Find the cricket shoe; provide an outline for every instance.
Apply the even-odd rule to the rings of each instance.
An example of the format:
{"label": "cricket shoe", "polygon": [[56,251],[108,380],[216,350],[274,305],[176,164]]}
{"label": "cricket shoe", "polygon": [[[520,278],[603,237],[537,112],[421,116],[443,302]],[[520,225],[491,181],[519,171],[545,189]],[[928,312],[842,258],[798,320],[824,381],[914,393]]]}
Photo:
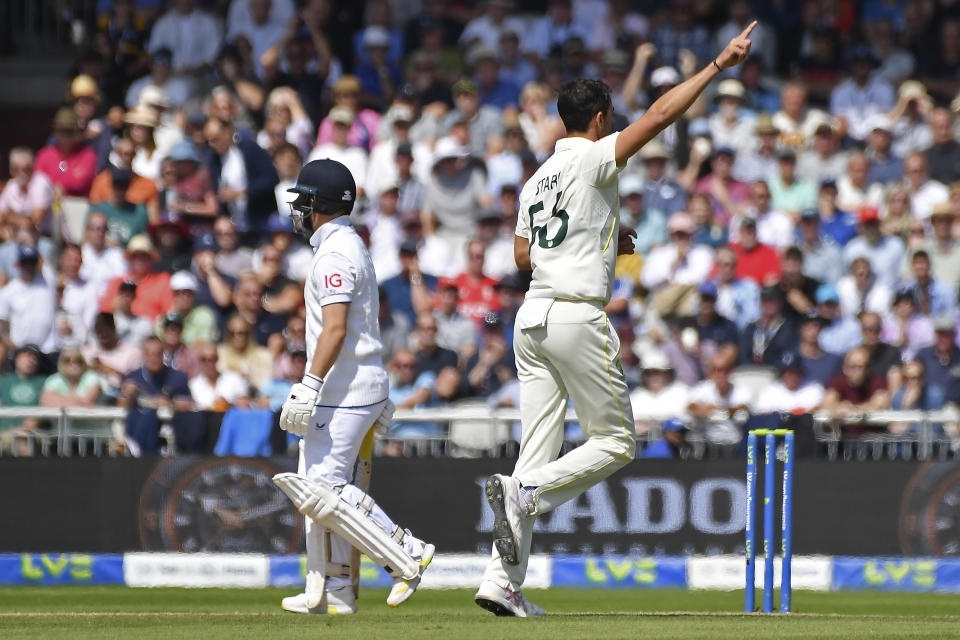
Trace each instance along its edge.
{"label": "cricket shoe", "polygon": [[306,593],[301,593],[297,595],[283,598],[281,605],[283,609],[290,612],[308,614],[349,615],[357,612],[352,585],[348,584],[333,590],[326,591],[324,600],[326,601],[325,606],[321,600],[320,606],[312,607],[308,606]]}
{"label": "cricket shoe", "polygon": [[493,536],[495,545],[502,561],[509,565],[519,565],[520,559],[519,536],[523,519],[529,515],[528,510],[521,496],[521,484],[515,477],[498,474],[494,474],[487,479],[485,486],[485,493],[487,501],[494,515]]}
{"label": "cricket shoe", "polygon": [[397,607],[410,598],[417,589],[420,583],[424,572],[432,561],[435,551],[435,546],[432,544],[420,542],[421,546],[419,566],[419,572],[413,579],[407,580],[400,578],[394,581],[393,585],[387,599],[387,604],[392,607]]}
{"label": "cricket shoe", "polygon": [[481,584],[475,596],[475,602],[481,607],[499,616],[530,617],[541,617],[545,615],[544,609],[528,601],[519,588],[515,588],[511,585],[506,588],[501,587],[492,581],[484,580]]}

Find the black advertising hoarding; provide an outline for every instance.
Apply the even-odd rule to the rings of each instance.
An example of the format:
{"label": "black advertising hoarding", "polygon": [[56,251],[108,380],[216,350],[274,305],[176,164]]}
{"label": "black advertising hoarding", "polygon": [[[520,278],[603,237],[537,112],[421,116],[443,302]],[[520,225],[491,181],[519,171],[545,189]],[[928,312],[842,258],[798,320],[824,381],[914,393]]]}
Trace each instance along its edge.
{"label": "black advertising hoarding", "polygon": [[[37,552],[62,551],[99,552],[162,550],[286,553],[302,550],[302,521],[269,479],[275,472],[295,470],[295,461],[287,458],[256,459],[180,457],[168,459],[0,459],[0,502],[5,526],[0,527],[0,551]],[[534,541],[536,551],[580,553],[695,554],[735,553],[742,551],[745,501],[744,461],[636,461],[579,498],[540,519]],[[794,551],[798,554],[864,555],[960,555],[960,465],[953,463],[925,464],[905,462],[834,463],[798,460],[794,488]],[[397,522],[435,543],[442,552],[489,550],[491,516],[482,497],[482,481],[489,473],[510,471],[511,460],[424,458],[380,458],[374,461],[372,494]]]}

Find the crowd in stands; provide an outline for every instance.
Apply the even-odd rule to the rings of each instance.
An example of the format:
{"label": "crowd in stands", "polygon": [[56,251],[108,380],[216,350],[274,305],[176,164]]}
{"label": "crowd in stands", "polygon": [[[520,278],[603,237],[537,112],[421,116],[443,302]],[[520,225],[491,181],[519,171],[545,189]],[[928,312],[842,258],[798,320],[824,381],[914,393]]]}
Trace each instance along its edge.
{"label": "crowd in stands", "polygon": [[[277,410],[307,361],[302,290],[313,253],[290,225],[287,190],[307,159],[334,158],[356,177],[359,198],[351,220],[369,246],[380,284],[380,325],[397,408],[444,406],[466,401],[515,406],[518,385],[512,351],[513,321],[531,274],[516,271],[512,255],[519,190],[565,133],[555,108],[558,88],[575,77],[600,77],[610,86],[619,127],[640,116],[652,102],[704,66],[756,16],[751,59],[722,75],[686,113],[629,161],[620,178],[621,225],[637,230],[636,256],[621,256],[608,314],[617,331],[639,434],[663,430],[663,442],[650,455],[676,455],[690,429],[720,446],[742,442],[745,417],[832,410],[852,437],[865,429],[852,417],[875,409],[937,409],[960,400],[957,293],[960,286],[960,4],[946,0],[811,0],[781,3],[704,0],[483,0],[344,3],[316,0],[101,0],[43,147],[10,149],[10,177],[0,193],[0,343],[8,372],[0,378],[0,406],[118,406],[130,409],[126,432],[135,451],[156,452],[159,407],[183,415],[239,408]],[[444,424],[396,423],[386,433],[391,438],[442,436]],[[759,365],[776,369],[776,377],[758,390],[734,374]],[[37,421],[6,419],[0,447]],[[81,211],[80,235],[62,221]],[[914,425],[893,423],[886,430],[907,434]]]}

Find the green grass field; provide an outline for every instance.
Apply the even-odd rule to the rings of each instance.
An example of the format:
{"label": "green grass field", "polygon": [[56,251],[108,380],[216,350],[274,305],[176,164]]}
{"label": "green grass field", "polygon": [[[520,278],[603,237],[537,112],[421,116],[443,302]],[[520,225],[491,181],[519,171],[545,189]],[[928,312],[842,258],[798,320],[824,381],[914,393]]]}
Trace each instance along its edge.
{"label": "green grass field", "polygon": [[393,610],[384,605],[385,591],[362,590],[359,615],[341,617],[305,616],[281,612],[278,601],[292,590],[136,589],[121,587],[0,587],[0,638],[135,638],[139,640],[189,638],[193,640],[258,638],[322,638],[378,640],[388,638],[452,638],[456,640],[510,638],[564,640],[670,637],[689,639],[806,638],[960,638],[960,604],[956,595],[794,592],[795,613],[787,615],[743,615],[742,592],[695,592],[676,590],[529,590],[528,597],[548,610],[547,618],[532,620],[497,618],[474,605],[471,590],[421,591],[401,608]]}

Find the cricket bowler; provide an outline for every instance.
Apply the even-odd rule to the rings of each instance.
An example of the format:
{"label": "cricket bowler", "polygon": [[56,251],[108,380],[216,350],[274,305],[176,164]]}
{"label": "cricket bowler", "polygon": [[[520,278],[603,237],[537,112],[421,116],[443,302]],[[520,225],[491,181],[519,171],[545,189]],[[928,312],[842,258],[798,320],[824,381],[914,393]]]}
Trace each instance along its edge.
{"label": "cricket bowler", "polygon": [[[515,260],[519,269],[532,269],[532,283],[515,320],[514,347],[521,391],[520,408],[523,430],[518,461],[512,476],[492,475],[485,484],[485,495],[494,515],[492,558],[474,599],[478,605],[500,616],[537,617],[545,611],[527,600],[520,589],[525,577],[535,518],[574,498],[635,458],[634,422],[626,382],[622,369],[619,339],[604,311],[613,290],[616,255],[633,252],[633,232],[618,229],[618,176],[628,159],[684,113],[717,74],[744,61],[749,53],[754,21],[702,70],[661,97],[642,116],[618,133],[611,133],[613,111],[609,87],[599,80],[578,79],[560,88],[557,107],[568,136],[558,141],[554,152],[523,187],[514,241]],[[587,442],[559,458],[568,396],[572,401]]]}
{"label": "cricket bowler", "polygon": [[341,163],[328,159],[307,162],[291,190],[297,196],[291,204],[291,216],[297,232],[308,236],[315,252],[305,286],[306,336],[309,357],[304,378],[292,388],[281,410],[280,427],[303,438],[300,472],[274,475],[274,481],[308,519],[306,538],[307,570],[305,593],[283,599],[282,608],[297,613],[355,614],[356,598],[351,576],[351,546],[381,565],[395,581],[386,602],[396,607],[411,597],[434,554],[434,547],[396,525],[366,492],[351,483],[361,446],[372,425],[384,426],[390,422],[394,407],[388,399],[388,378],[381,359],[382,346],[378,322],[378,289],[373,265],[367,249],[348,219],[356,198],[356,184],[351,172]]}

